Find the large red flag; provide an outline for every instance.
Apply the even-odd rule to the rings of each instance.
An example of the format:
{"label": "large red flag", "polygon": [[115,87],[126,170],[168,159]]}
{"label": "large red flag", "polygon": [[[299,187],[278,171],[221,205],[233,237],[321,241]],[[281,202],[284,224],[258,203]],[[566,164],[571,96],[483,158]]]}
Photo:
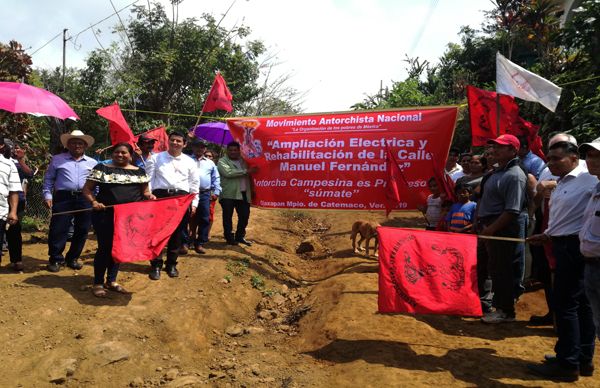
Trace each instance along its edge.
{"label": "large red flag", "polygon": [[124,117],[117,102],[116,102],[111,105],[98,109],[96,113],[109,121],[109,132],[112,145],[122,142],[127,142],[133,146],[135,143],[135,137]]}
{"label": "large red flag", "polygon": [[519,116],[519,107],[512,96],[500,94],[499,100],[500,104],[500,123],[499,134],[497,130],[497,93],[476,88],[469,85],[467,87],[467,95],[469,107],[469,112],[473,146],[482,146],[486,145],[488,140],[493,139],[500,135],[505,133],[527,137],[531,151],[542,158],[546,159],[542,150],[542,141],[538,133],[539,127]]}
{"label": "large red flag", "polygon": [[156,258],[165,246],[173,232],[179,224],[196,194],[189,194],[183,196],[171,197],[150,201],[126,203],[114,206],[114,229],[112,255],[116,262],[129,262],[150,260]]}
{"label": "large red flag", "polygon": [[211,112],[218,109],[223,110],[230,112],[233,110],[232,103],[232,95],[229,90],[224,79],[219,72],[217,73],[210,91],[207,97],[204,105],[202,111],[205,112]]}
{"label": "large red flag", "polygon": [[386,313],[438,314],[472,316],[482,316],[482,311],[477,287],[476,256],[477,237],[472,235],[386,227],[378,227],[379,244],[379,261],[380,265],[378,302],[379,312]]}
{"label": "large red flag", "polygon": [[404,178],[401,170],[398,165],[397,161],[387,145],[386,148],[386,168],[387,174],[386,178],[387,180],[385,188],[385,196],[386,218],[391,211],[397,208],[400,201],[398,182]]}
{"label": "large red flag", "polygon": [[168,148],[168,136],[164,127],[162,126],[147,131],[139,135],[135,136],[135,141],[137,142],[140,136],[144,136],[153,139],[158,140],[154,144],[153,152],[157,153],[158,152],[166,151]]}
{"label": "large red flag", "polygon": [[473,146],[482,146],[486,145],[488,140],[494,139],[501,134],[506,133],[508,128],[517,125],[519,118],[519,108],[513,97],[505,95],[500,95],[500,132],[497,131],[497,93],[476,88],[469,85],[467,88],[467,94]]}

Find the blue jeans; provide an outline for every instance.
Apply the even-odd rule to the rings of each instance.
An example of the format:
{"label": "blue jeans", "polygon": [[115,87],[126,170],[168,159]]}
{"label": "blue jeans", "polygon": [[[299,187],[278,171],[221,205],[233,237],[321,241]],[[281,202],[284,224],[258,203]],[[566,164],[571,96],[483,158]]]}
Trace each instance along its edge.
{"label": "blue jeans", "polygon": [[116,280],[119,268],[119,264],[115,262],[112,256],[114,225],[114,212],[112,208],[101,211],[94,211],[92,217],[92,221],[97,238],[98,247],[94,259],[94,285],[104,284],[106,274],[106,283],[116,282]]}
{"label": "blue jeans", "polygon": [[592,312],[589,301],[584,291],[584,259],[579,250],[579,239],[577,235],[557,237],[552,238],[553,251],[557,261],[555,275],[553,299],[557,322],[558,341],[555,346],[557,358],[563,367],[571,369],[577,369],[581,363],[590,363],[593,358],[594,351],[595,331]]}
{"label": "blue jeans", "polygon": [[[91,223],[91,211],[85,211],[76,213],[64,215],[52,216],[49,229],[48,244],[49,248],[48,253],[50,263],[61,263],[65,261],[70,262],[77,260],[81,254],[85,244]],[[54,194],[52,212],[54,213],[77,210],[90,209],[92,205],[79,194],[73,194],[67,191],[56,191]],[[74,232],[72,238],[70,247],[65,257],[63,257],[63,252],[65,248],[68,236],[68,232],[72,219],[74,222]]]}
{"label": "blue jeans", "polygon": [[199,192],[199,200],[195,215],[198,227],[195,244],[199,245],[203,245],[208,242],[208,238],[210,222],[209,220],[210,214],[210,200],[211,196],[210,191]]}
{"label": "blue jeans", "polygon": [[596,332],[600,339],[600,261],[599,261],[585,263],[585,267],[584,282],[586,295],[590,303],[593,314],[593,317],[596,328]]}

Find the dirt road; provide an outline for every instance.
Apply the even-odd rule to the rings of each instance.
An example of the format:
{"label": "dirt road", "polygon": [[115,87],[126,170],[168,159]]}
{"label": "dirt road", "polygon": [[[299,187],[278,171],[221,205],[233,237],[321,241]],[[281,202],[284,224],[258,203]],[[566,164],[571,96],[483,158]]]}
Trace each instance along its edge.
{"label": "dirt road", "polygon": [[[85,267],[80,271],[64,270],[55,275],[44,270],[47,248],[38,232],[24,248],[26,271],[17,275],[6,268],[6,256],[0,271],[0,353],[0,387],[43,387],[61,385],[69,387],[239,386],[300,387],[356,386],[363,387],[404,386],[554,386],[527,373],[525,364],[539,361],[545,353],[551,353],[555,340],[552,327],[531,328],[525,324],[531,314],[545,313],[541,292],[528,293],[518,302],[518,323],[489,327],[474,319],[440,316],[381,315],[377,313],[377,260],[352,254],[348,230],[356,219],[367,218],[395,226],[420,226],[423,220],[413,213],[400,213],[386,221],[381,213],[272,211],[253,209],[247,236],[256,242],[252,247],[225,247],[219,224],[215,226],[207,255],[188,254],[180,259],[180,277],[152,282],[147,278],[148,263],[123,264],[118,281],[134,293],[126,295],[112,293],[104,300],[91,295],[93,239],[85,246]],[[582,378],[574,386],[600,387],[600,377]],[[295,253],[301,242],[312,252]]]}

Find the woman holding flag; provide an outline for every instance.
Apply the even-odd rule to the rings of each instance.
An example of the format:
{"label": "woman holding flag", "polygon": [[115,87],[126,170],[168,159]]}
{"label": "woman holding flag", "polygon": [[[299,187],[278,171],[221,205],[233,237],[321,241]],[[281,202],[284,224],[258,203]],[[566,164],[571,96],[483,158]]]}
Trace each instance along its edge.
{"label": "woman holding flag", "polygon": [[[97,238],[98,248],[94,258],[94,284],[91,292],[98,297],[106,297],[106,289],[122,293],[128,292],[116,282],[119,264],[114,261],[112,255],[114,224],[114,212],[111,206],[119,204],[140,201],[144,199],[155,199],[149,189],[149,178],[144,169],[131,164],[133,153],[133,148],[129,143],[123,142],[113,146],[111,163],[105,164],[99,163],[91,170],[83,189],[83,197],[90,202],[94,210],[92,221]],[[94,194],[98,188],[97,195]]]}

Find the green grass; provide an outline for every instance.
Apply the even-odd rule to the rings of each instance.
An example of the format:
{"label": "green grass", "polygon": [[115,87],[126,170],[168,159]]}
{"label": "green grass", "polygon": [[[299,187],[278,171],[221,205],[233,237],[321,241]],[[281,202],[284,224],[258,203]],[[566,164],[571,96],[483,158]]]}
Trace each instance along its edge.
{"label": "green grass", "polygon": [[265,288],[265,282],[264,280],[261,276],[257,275],[253,275],[250,280],[252,287],[258,290],[262,290],[261,291]]}
{"label": "green grass", "polygon": [[232,275],[237,276],[241,276],[245,274],[250,264],[249,259],[244,258],[246,259],[237,260],[229,259],[226,265],[226,270],[230,272]]}
{"label": "green grass", "polygon": [[21,223],[22,231],[25,232],[37,232],[42,231],[46,228],[47,222],[48,221],[43,221],[29,216],[25,216],[21,219]]}

